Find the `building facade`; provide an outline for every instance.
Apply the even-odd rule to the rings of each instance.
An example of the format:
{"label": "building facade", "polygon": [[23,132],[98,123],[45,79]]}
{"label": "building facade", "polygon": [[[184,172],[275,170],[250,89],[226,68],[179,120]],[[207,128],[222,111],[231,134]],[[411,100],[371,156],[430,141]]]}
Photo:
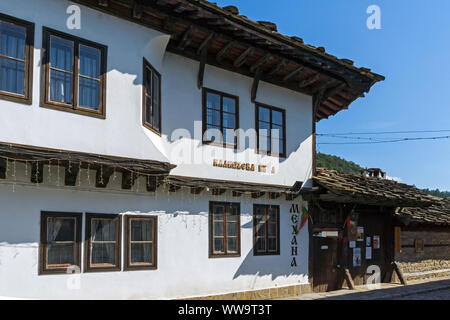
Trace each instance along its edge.
{"label": "building facade", "polygon": [[101,299],[182,298],[309,286],[308,252],[309,239],[304,212],[308,205],[300,194],[311,185],[314,168],[315,122],[345,108],[382,77],[325,53],[323,49],[304,45],[300,39],[277,34],[274,24],[253,22],[239,15],[235,7],[219,8],[205,1],[110,1],[20,0],[0,3],[0,104],[2,113],[0,123],[0,217],[0,296],[27,298]]}

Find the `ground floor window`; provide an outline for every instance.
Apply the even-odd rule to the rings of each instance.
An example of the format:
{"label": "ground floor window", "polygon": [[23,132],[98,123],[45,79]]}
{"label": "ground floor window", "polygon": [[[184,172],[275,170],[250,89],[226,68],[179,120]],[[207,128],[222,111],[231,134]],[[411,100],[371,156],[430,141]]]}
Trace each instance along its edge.
{"label": "ground floor window", "polygon": [[277,255],[280,253],[279,236],[279,206],[269,205],[254,205],[254,255]]}
{"label": "ground floor window", "polygon": [[133,270],[138,269],[142,270],[149,269],[157,269],[157,217],[139,216],[126,216],[126,234],[125,238],[126,243],[125,252],[126,259],[125,266],[125,270]]}
{"label": "ground floor window", "polygon": [[86,247],[85,251],[86,259],[86,272],[105,271],[119,271],[121,268],[120,258],[121,260],[121,221],[119,215],[95,214],[88,213],[86,216],[86,239],[85,243]]}
{"label": "ground floor window", "polygon": [[40,252],[40,274],[62,273],[66,273],[68,267],[75,266],[81,268],[81,225],[82,213],[68,213],[46,212],[41,212],[41,229]]}
{"label": "ground floor window", "polygon": [[240,256],[240,203],[210,202],[209,224],[210,244],[210,257],[225,257]]}

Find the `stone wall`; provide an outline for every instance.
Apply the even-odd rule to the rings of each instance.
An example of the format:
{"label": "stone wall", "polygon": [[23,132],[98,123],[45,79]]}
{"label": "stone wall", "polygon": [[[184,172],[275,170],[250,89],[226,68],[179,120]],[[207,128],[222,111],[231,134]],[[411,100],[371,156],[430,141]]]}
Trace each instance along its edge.
{"label": "stone wall", "polygon": [[[402,252],[395,254],[396,261],[400,267],[406,279],[409,280],[441,277],[450,275],[450,230],[442,229],[414,229],[410,229],[402,230],[401,238]],[[424,240],[423,252],[416,252],[415,245],[415,240]]]}

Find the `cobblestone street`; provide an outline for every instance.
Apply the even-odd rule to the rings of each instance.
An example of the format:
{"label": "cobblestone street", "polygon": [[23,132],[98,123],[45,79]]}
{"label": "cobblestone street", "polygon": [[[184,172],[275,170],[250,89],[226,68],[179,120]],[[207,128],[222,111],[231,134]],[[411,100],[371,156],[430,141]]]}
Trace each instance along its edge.
{"label": "cobblestone street", "polygon": [[450,289],[445,289],[447,290],[443,290],[418,294],[411,295],[395,299],[396,300],[450,300]]}

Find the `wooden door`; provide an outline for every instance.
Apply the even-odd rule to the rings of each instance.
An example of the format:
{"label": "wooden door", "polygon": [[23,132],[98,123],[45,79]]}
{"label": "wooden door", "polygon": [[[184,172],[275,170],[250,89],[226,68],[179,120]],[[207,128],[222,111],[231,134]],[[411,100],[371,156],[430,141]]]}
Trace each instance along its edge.
{"label": "wooden door", "polygon": [[338,262],[339,252],[339,238],[335,237],[322,237],[312,236],[313,246],[313,292],[325,292],[340,289],[342,282],[341,278],[342,276],[336,266],[340,263]]}

